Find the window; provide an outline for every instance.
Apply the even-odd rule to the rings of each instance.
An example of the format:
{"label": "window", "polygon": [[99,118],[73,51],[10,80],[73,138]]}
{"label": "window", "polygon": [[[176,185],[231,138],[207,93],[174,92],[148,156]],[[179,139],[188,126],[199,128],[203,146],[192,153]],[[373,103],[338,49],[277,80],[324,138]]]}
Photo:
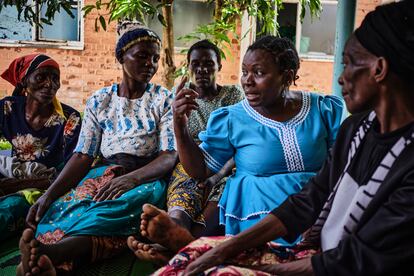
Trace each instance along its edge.
{"label": "window", "polygon": [[[174,37],[174,43],[175,47],[189,47],[194,41],[187,42],[189,41],[178,40],[179,37],[190,33],[194,31],[197,27],[199,25],[207,24],[213,22],[214,3],[208,2],[204,0],[175,0],[173,3],[173,15]],[[156,18],[148,20],[148,26],[153,30],[160,36],[162,36],[162,26],[158,19]],[[158,4],[158,1],[152,0],[153,4]]]}
{"label": "window", "polygon": [[284,1],[283,9],[279,11],[277,18],[279,26],[279,34],[283,37],[290,38],[295,44],[300,56],[304,58],[333,60],[335,42],[336,22],[337,1],[332,0],[326,1],[321,1],[323,10],[322,10],[320,18],[311,18],[308,10],[301,24],[300,19],[300,15],[301,7],[299,1],[295,0],[291,0],[289,1]]}
{"label": "window", "polygon": [[[83,49],[83,22],[82,7],[83,1],[72,1],[71,7],[74,18],[70,17],[64,10],[55,14],[54,19],[51,21],[52,25],[43,24],[42,27],[36,26],[31,26],[29,22],[18,20],[18,14],[16,8],[13,6],[4,7],[0,14],[0,45],[12,47],[25,47],[23,46],[32,47],[54,47],[70,49]],[[46,11],[46,7],[35,6],[35,10],[39,11],[43,17]]]}

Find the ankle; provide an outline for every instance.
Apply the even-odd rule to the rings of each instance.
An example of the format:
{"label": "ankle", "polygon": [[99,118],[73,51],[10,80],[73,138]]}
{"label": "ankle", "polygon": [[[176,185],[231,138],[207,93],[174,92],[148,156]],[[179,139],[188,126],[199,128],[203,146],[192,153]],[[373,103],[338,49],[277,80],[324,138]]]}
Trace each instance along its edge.
{"label": "ankle", "polygon": [[178,210],[175,210],[168,212],[168,214],[173,222],[174,222],[178,225],[188,230],[190,230],[192,226],[192,220],[184,211]]}

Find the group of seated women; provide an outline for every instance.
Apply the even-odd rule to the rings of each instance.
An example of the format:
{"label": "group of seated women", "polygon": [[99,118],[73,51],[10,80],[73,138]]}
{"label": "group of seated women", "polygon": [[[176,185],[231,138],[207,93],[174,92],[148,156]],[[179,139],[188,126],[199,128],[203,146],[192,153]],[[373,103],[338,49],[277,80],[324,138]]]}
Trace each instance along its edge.
{"label": "group of seated women", "polygon": [[[154,32],[136,22],[124,21],[119,25],[116,57],[122,66],[122,81],[96,91],[87,101],[80,131],[79,113],[57,101],[55,96],[59,86],[59,66],[50,58],[43,55],[26,56],[13,62],[2,76],[16,86],[16,95],[1,101],[1,130],[4,137],[12,142],[14,162],[25,162],[58,170],[41,185],[29,185],[45,179],[40,175],[0,197],[0,205],[16,196],[28,206],[28,194],[17,190],[29,188],[48,189],[37,198],[27,212],[27,227],[20,240],[21,260],[17,275],[53,275],[71,272],[82,265],[112,257],[129,247],[138,258],[162,265],[155,275],[197,275],[203,272],[212,275],[404,275],[414,257],[411,229],[414,223],[414,164],[412,160],[414,132],[413,81],[414,65],[414,5],[409,0],[379,7],[369,14],[348,41],[343,56],[345,68],[339,79],[347,109],[353,114],[341,124],[347,111],[341,98],[289,89],[298,78],[299,58],[293,43],[286,39],[269,36],[261,37],[249,47],[242,61],[241,90],[235,86],[221,86],[215,82],[221,66],[220,52],[212,42],[200,41],[191,46],[187,56],[189,75],[171,92],[159,85],[150,82],[158,68],[161,40]],[[31,145],[25,147],[17,140],[30,141]],[[13,177],[5,177],[5,184]]]}

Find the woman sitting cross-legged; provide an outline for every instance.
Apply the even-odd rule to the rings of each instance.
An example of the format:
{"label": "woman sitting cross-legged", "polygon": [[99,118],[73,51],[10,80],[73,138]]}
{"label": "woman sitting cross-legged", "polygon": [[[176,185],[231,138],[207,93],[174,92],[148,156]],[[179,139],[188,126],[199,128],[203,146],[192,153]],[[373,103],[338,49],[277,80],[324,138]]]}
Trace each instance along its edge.
{"label": "woman sitting cross-legged", "polygon": [[[160,39],[155,33],[136,22],[127,21],[121,23],[118,28],[119,38],[116,47],[116,57],[122,66],[123,78],[120,84],[113,84],[94,93],[87,102],[82,128],[74,154],[53,184],[29,211],[27,222],[36,232],[26,228],[20,241],[22,261],[18,268],[18,274],[23,275],[38,272],[40,268],[36,264],[39,256],[44,255],[52,261],[54,266],[62,271],[69,271],[82,264],[113,256],[126,248],[127,235],[136,234],[143,203],[151,203],[161,207],[164,203],[167,184],[163,179],[173,168],[177,159],[172,122],[172,93],[160,86],[149,82],[157,71],[160,54]],[[100,153],[103,157],[103,165],[91,168],[94,158]]]}
{"label": "woman sitting cross-legged", "polygon": [[[289,90],[290,85],[297,79],[296,74],[299,67],[299,59],[294,46],[289,40],[267,35],[250,46],[243,60],[241,82],[247,99],[235,105],[218,109],[211,114],[206,131],[200,133],[201,144],[197,146],[188,131],[188,115],[199,107],[195,99],[199,96],[195,90],[180,87],[174,101],[174,127],[180,160],[187,172],[194,178],[202,181],[220,170],[229,159],[234,158],[237,170],[235,174],[228,178],[219,204],[220,214],[220,224],[225,225],[225,235],[235,235],[255,225],[277,207],[290,195],[299,192],[322,165],[336,137],[337,131],[344,116],[344,103],[337,97]],[[141,234],[175,252],[195,238],[191,234],[168,217],[166,213],[150,205],[144,205],[141,224]],[[295,244],[295,240],[288,242],[282,239],[276,240],[284,245]],[[137,250],[146,251],[154,251],[149,246],[142,247]]]}
{"label": "woman sitting cross-legged", "polygon": [[15,86],[13,95],[0,100],[0,135],[12,144],[11,156],[0,155],[0,241],[9,238],[23,229],[27,213],[30,207],[36,200],[49,186],[66,161],[70,159],[77,142],[80,129],[80,114],[74,109],[57,101],[56,94],[60,86],[60,74],[58,62],[47,56],[42,54],[30,54],[15,59],[1,76]]}

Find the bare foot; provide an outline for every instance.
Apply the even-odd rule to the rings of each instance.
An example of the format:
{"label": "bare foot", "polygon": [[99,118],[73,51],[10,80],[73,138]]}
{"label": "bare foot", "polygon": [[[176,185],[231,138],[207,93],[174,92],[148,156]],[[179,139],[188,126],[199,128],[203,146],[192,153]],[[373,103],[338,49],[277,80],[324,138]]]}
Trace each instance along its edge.
{"label": "bare foot", "polygon": [[34,238],[34,233],[32,229],[28,228],[29,229],[25,229],[23,233],[19,242],[19,247],[21,255],[21,262],[18,266],[17,269],[16,274],[20,276],[21,275],[31,274],[31,267],[29,264],[31,261],[31,255],[32,245],[36,246]]}
{"label": "bare foot", "polygon": [[166,265],[170,259],[174,256],[174,253],[162,246],[157,244],[149,244],[143,243],[135,239],[135,237],[130,236],[127,241],[128,246],[134,253],[138,259],[154,263],[160,266]]}
{"label": "bare foot", "polygon": [[32,272],[34,275],[45,276],[56,276],[57,274],[55,269],[53,265],[51,260],[45,255],[41,255],[38,259],[37,264],[33,269],[32,267]]}
{"label": "bare foot", "polygon": [[140,228],[142,236],[147,238],[154,242],[159,244],[176,253],[183,247],[188,244],[194,240],[194,238],[187,229],[183,228],[173,221],[165,211],[161,210],[154,206],[150,204],[143,204],[143,212],[141,215],[141,224]]}

